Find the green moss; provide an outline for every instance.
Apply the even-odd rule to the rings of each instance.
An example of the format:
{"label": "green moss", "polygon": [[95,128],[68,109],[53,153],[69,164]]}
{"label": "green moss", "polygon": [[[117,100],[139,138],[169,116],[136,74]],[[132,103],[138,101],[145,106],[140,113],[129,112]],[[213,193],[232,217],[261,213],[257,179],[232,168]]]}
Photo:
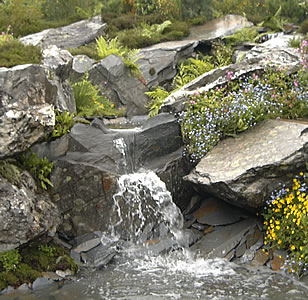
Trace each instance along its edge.
{"label": "green moss", "polygon": [[82,46],[78,48],[71,48],[67,49],[73,56],[78,55],[85,55],[95,60],[100,60],[100,58],[97,52],[96,45],[96,43],[94,42],[87,45],[83,46]]}
{"label": "green moss", "polygon": [[18,163],[14,160],[3,160],[1,161],[0,162],[0,176],[5,178],[12,184],[17,185],[15,186],[20,186],[20,177],[21,169],[14,164]]}
{"label": "green moss", "polygon": [[28,64],[39,64],[42,58],[42,56],[40,48],[32,45],[25,45],[18,40],[10,40],[0,45],[0,67],[12,67],[17,65]]}

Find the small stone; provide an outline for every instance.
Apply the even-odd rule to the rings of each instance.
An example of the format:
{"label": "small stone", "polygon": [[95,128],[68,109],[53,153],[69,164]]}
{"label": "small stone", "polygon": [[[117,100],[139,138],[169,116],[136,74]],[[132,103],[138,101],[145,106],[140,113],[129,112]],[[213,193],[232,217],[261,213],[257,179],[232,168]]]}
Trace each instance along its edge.
{"label": "small stone", "polygon": [[54,281],[50,279],[46,278],[37,278],[32,284],[32,289],[35,290],[46,288],[48,286],[54,283]]}
{"label": "small stone", "polygon": [[96,238],[91,240],[90,240],[83,243],[74,248],[73,250],[78,253],[85,252],[86,252],[94,248],[100,244],[101,243],[101,239],[100,238]]}
{"label": "small stone", "polygon": [[240,257],[245,253],[246,249],[247,249],[246,244],[247,243],[243,242],[236,248],[235,255],[236,257]]}
{"label": "small stone", "polygon": [[254,258],[251,262],[251,265],[254,266],[262,266],[266,264],[266,263],[269,259],[269,254],[267,252],[260,250],[258,251],[257,251]]}

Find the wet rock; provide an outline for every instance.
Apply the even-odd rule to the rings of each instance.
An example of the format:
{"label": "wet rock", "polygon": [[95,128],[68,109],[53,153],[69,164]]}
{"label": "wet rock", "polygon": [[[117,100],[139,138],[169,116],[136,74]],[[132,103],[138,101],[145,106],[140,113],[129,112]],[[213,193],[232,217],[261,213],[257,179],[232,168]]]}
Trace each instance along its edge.
{"label": "wet rock", "polygon": [[183,212],[183,213],[184,216],[188,215],[192,213],[197,210],[200,206],[202,201],[200,195],[194,195],[191,199],[188,205]]}
{"label": "wet rock", "polygon": [[14,292],[14,288],[10,286],[7,287],[1,291],[0,290],[0,295],[6,295],[11,293]]}
{"label": "wet rock", "polygon": [[17,288],[17,291],[22,293],[26,293],[30,292],[30,289],[28,284],[26,283],[25,283],[21,285]]}
{"label": "wet rock", "polygon": [[37,46],[39,46],[44,49],[51,45],[55,45],[60,48],[77,48],[93,41],[98,37],[103,34],[103,30],[107,24],[103,24],[100,15],[91,19],[84,20],[71,24],[67,26],[57,28],[47,29],[41,32],[22,37],[20,40],[25,44],[31,44]]}
{"label": "wet rock", "polygon": [[247,217],[247,214],[236,208],[219,199],[215,198],[207,198],[203,200],[203,201],[199,209],[192,214],[197,218],[197,220],[200,224],[213,225],[226,225],[238,222],[242,218]]}
{"label": "wet rock", "polygon": [[252,249],[247,249],[243,255],[240,259],[240,263],[245,264],[249,263],[250,262],[254,259],[256,251]]}
{"label": "wet rock", "polygon": [[250,22],[248,22],[247,18],[242,16],[230,14],[210,21],[203,25],[197,26],[193,26],[190,30],[190,34],[187,39],[191,40],[193,39],[201,41],[217,39],[226,36],[231,35],[237,31],[245,27],[250,27],[254,25]]}
{"label": "wet rock", "polygon": [[246,244],[246,242],[242,242],[236,249],[235,254],[236,257],[240,257],[244,254],[247,249]]}
{"label": "wet rock", "polygon": [[43,192],[39,194],[36,193],[37,188],[33,178],[28,173],[24,171],[25,172],[21,175],[23,179],[20,183],[20,187],[11,184],[4,178],[0,178],[0,252],[1,252],[13,249],[29,241],[42,234],[55,231],[55,229],[60,223],[60,219],[59,212],[56,206],[51,202],[47,193]]}
{"label": "wet rock", "polygon": [[144,93],[148,90],[144,84],[134,76],[132,74],[128,67],[127,68],[121,57],[112,54],[102,60],[89,69],[89,78],[95,86],[97,85],[104,95],[114,102],[117,107],[126,110],[126,115],[130,117],[137,115],[147,114],[147,109],[145,105],[149,102],[149,98]]}
{"label": "wet rock", "polygon": [[206,155],[195,168],[186,178],[188,180],[196,185],[199,189],[213,194],[239,207],[252,208],[263,206],[273,190],[278,187],[280,182],[289,182],[290,180],[286,175],[289,173],[298,173],[299,170],[304,170],[306,162],[308,158],[307,146],[308,142],[308,123],[304,122],[273,120],[268,120],[258,125],[250,130],[239,135],[236,139],[230,138],[223,140]]}
{"label": "wet rock", "polygon": [[68,270],[63,271],[61,270],[57,270],[56,269],[55,274],[61,278],[66,278],[70,277],[74,275],[74,272],[73,271],[68,269]]}
{"label": "wet rock", "polygon": [[70,252],[70,256],[79,266],[81,262],[81,260],[80,253],[77,252],[73,250],[71,250]]}
{"label": "wet rock", "polygon": [[252,266],[262,266],[266,264],[266,263],[269,259],[269,254],[267,252],[260,250],[258,250],[255,254],[254,258],[253,259],[250,263]]}
{"label": "wet rock", "polygon": [[100,246],[93,249],[86,253],[87,261],[87,266],[94,267],[92,268],[100,269],[108,264],[114,258],[117,253],[117,246],[114,242],[114,244],[108,245],[100,245]]}
{"label": "wet rock", "polygon": [[54,187],[51,191],[51,196],[55,204],[58,208],[63,217],[63,222],[59,229],[60,232],[67,236],[72,237],[80,235],[98,230],[107,231],[109,227],[105,220],[109,220],[114,205],[113,196],[116,192],[117,188],[117,176],[103,171],[98,168],[81,163],[70,161],[59,160],[54,163],[54,169],[51,176]]}
{"label": "wet rock", "polygon": [[54,282],[52,279],[47,278],[43,277],[45,278],[37,278],[32,284],[32,288],[34,291],[47,288],[49,286],[55,283]]}
{"label": "wet rock", "polygon": [[191,227],[196,229],[200,231],[202,231],[209,226],[202,224],[201,224],[197,222],[195,224],[194,222],[191,226]]}
{"label": "wet rock", "polygon": [[92,249],[96,247],[101,244],[101,239],[99,238],[94,238],[96,239],[91,239],[78,245],[78,246],[73,249],[73,251],[78,252],[76,253],[87,252]]}
{"label": "wet rock", "polygon": [[201,257],[207,258],[224,257],[238,245],[241,241],[247,232],[252,228],[256,226],[256,219],[247,219],[231,225],[215,227],[213,231],[205,235],[201,240],[191,247],[191,250],[198,251]]}
{"label": "wet rock", "polygon": [[270,262],[270,266],[272,270],[277,271],[281,271],[281,270],[284,265],[287,255],[286,251],[275,249],[274,249],[272,254],[272,258]]}

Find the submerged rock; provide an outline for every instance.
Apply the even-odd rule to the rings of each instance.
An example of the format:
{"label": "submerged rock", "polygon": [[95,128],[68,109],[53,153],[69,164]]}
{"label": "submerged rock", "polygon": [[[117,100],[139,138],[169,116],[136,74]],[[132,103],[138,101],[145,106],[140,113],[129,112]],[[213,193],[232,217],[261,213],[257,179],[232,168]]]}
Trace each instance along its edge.
{"label": "submerged rock", "polygon": [[308,153],[307,149],[308,141],[308,123],[283,120],[268,120],[245,132],[240,134],[235,138],[228,138],[223,140],[206,155],[189,175],[184,178],[193,183],[201,190],[211,193],[224,200],[236,206],[247,208],[256,208],[264,205],[265,201],[269,199],[272,191],[279,187],[279,183],[288,183],[290,179],[287,174],[297,173],[301,170],[305,170],[305,165],[308,159]]}

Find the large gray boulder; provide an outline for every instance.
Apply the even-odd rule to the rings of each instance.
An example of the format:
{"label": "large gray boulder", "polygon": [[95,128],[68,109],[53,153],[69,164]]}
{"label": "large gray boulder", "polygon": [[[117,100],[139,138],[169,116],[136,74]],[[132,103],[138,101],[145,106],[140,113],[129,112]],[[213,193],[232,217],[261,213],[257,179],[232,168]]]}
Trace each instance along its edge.
{"label": "large gray boulder", "polygon": [[13,249],[29,241],[42,234],[47,233],[53,234],[60,223],[60,216],[57,207],[51,202],[47,193],[46,192],[36,193],[37,189],[36,184],[32,177],[24,170],[20,175],[19,187],[10,183],[7,179],[0,177],[0,252],[1,252]]}
{"label": "large gray boulder", "polygon": [[93,66],[89,71],[89,78],[93,83],[99,87],[103,94],[113,101],[117,107],[125,109],[128,116],[147,114],[147,110],[146,105],[149,99],[144,93],[148,90],[144,84],[134,76],[124,63],[121,57],[112,54]]}
{"label": "large gray boulder", "polygon": [[280,183],[287,183],[291,180],[288,174],[296,174],[300,171],[304,171],[308,160],[308,123],[283,120],[268,120],[245,132],[240,134],[235,138],[228,138],[223,140],[208,153],[197,165],[193,170],[185,179],[195,184],[197,188],[201,191],[209,192],[234,205],[248,209],[256,208],[265,205],[266,200],[270,199],[271,192],[278,188]]}
{"label": "large gray boulder", "polygon": [[1,142],[0,147],[0,158],[8,157],[26,150],[33,144],[51,131],[55,123],[55,115],[52,106],[46,103],[34,105],[25,105],[23,102],[16,100],[8,94],[0,90],[0,138]]}
{"label": "large gray boulder", "polygon": [[21,38],[20,40],[25,44],[31,44],[36,46],[40,46],[43,50],[44,49],[51,45],[55,45],[60,48],[76,48],[91,42],[104,33],[103,30],[107,24],[102,23],[100,15],[91,19],[84,20],[71,24],[67,26],[57,28],[47,29],[41,32],[29,35]]}

